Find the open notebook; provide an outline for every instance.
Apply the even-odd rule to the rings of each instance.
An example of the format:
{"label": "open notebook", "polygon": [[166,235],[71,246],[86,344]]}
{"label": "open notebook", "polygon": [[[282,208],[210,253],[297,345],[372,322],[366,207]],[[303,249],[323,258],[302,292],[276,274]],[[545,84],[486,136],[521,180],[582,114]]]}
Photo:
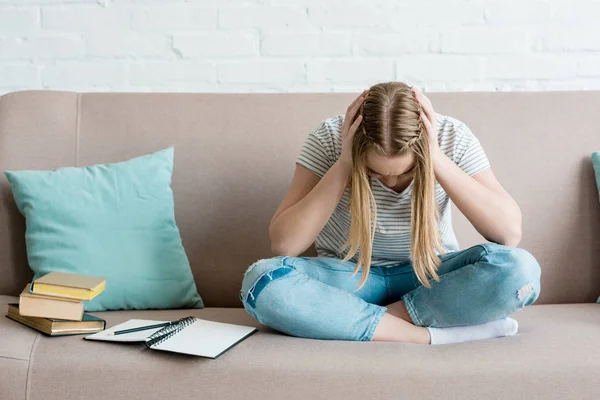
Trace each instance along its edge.
{"label": "open notebook", "polygon": [[169,326],[119,335],[111,335],[115,331],[163,323],[169,321],[142,320],[133,319],[92,335],[87,336],[83,339],[119,342],[144,342],[147,347],[154,350],[168,351],[205,357],[216,358],[258,330],[254,327],[210,321],[191,317],[186,317]]}

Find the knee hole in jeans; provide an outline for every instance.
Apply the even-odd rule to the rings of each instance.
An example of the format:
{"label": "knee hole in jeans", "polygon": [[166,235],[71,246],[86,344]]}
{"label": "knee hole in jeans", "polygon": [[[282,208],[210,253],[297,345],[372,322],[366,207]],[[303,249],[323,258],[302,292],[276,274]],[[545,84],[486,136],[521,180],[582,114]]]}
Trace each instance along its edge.
{"label": "knee hole in jeans", "polygon": [[517,296],[520,301],[525,295],[526,295],[530,293],[534,290],[533,284],[532,283],[528,283],[523,286],[517,291]]}
{"label": "knee hole in jeans", "polygon": [[[256,280],[248,290],[246,298],[246,304],[254,308],[256,307],[256,299],[260,293],[268,283],[286,275],[294,269],[292,266],[285,265],[285,261],[287,257],[283,257],[278,265],[263,272]],[[273,261],[270,259],[262,259],[251,265],[247,270],[244,275],[245,278],[250,271],[259,265]],[[244,302],[243,291],[240,291],[240,299]]]}

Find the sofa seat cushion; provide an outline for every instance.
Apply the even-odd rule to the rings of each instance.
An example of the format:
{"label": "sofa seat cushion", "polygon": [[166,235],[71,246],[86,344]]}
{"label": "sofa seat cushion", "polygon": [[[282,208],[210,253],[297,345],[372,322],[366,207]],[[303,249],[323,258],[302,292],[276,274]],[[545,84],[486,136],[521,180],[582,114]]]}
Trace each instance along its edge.
{"label": "sofa seat cushion", "polygon": [[0,321],[0,399],[19,399],[24,398],[30,357],[34,344],[38,335],[37,332],[23,326],[5,317],[7,309],[7,304],[11,302],[18,302],[18,297],[8,296],[0,296],[0,306],[2,314]]}
{"label": "sofa seat cushion", "polygon": [[18,303],[19,298],[12,296],[0,296],[0,304],[2,316],[0,320],[0,357],[11,358],[21,360],[29,360],[31,350],[37,335],[36,331],[25,327],[5,317],[8,303]]}
{"label": "sofa seat cushion", "polygon": [[[282,334],[257,323],[241,308],[211,308],[187,310],[127,311],[93,313],[107,320],[108,327],[132,318],[168,320],[191,315],[211,320],[257,326],[259,331],[216,360],[148,350],[143,345],[84,341],[82,336],[58,337],[52,338],[40,335],[35,340],[29,366],[28,399],[59,399],[70,393],[72,398],[98,399],[115,398],[163,399],[172,397],[233,399],[255,397],[263,399],[298,398],[341,398],[348,399],[383,398],[454,398],[469,399],[494,398],[531,399],[594,398],[600,391],[600,345],[600,305],[594,304],[534,305],[514,314],[520,325],[520,332],[514,337],[448,345],[428,346],[396,343],[331,341],[296,338]],[[33,335],[31,330],[5,318],[1,325],[3,353],[28,357]],[[9,398],[1,392],[18,389],[0,385],[0,398]],[[14,298],[0,295],[1,307],[6,308],[5,303]],[[20,350],[10,348],[5,342],[20,346]],[[25,390],[21,381],[18,390]]]}

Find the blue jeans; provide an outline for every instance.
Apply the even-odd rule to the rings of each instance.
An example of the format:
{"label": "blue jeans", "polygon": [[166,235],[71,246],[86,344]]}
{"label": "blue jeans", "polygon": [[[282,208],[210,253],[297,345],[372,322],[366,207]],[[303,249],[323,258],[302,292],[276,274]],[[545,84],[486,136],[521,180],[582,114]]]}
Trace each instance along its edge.
{"label": "blue jeans", "polygon": [[355,292],[362,270],[351,278],[356,263],[325,257],[276,257],[259,261],[250,266],[244,275],[240,297],[246,311],[259,322],[281,332],[294,336],[317,339],[370,341],[386,309],[385,305],[402,300],[416,326],[444,327],[479,324],[503,318],[532,303],[539,297],[541,268],[535,258],[525,250],[496,244],[483,244],[444,255],[438,271],[440,282],[430,280],[432,288],[421,285],[408,262],[391,267],[372,267],[365,285]]}

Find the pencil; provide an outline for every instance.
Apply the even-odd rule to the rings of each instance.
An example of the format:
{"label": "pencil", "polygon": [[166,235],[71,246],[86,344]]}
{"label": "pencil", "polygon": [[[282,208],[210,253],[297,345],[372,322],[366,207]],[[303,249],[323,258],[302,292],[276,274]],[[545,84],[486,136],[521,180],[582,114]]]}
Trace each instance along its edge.
{"label": "pencil", "polygon": [[165,323],[152,325],[128,329],[116,331],[111,333],[108,334],[110,335],[117,335],[131,333],[146,330],[163,327],[173,324],[173,322],[167,322]]}

